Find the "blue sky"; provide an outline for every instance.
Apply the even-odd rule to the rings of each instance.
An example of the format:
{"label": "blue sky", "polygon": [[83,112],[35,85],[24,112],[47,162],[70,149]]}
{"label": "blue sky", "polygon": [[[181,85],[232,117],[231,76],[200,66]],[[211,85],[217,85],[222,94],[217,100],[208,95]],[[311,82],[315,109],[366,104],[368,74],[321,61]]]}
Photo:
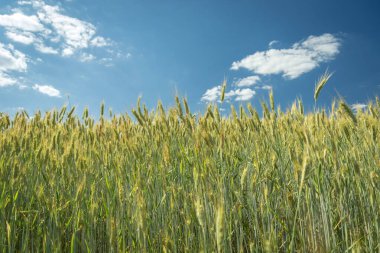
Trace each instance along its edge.
{"label": "blue sky", "polygon": [[218,102],[221,83],[225,77],[228,83],[226,101],[221,108],[248,102],[258,107],[261,100],[267,99],[269,88],[273,90],[278,105],[285,109],[297,98],[301,98],[309,111],[314,107],[313,94],[315,82],[327,69],[335,73],[319,97],[318,106],[328,106],[334,97],[342,96],[351,105],[364,105],[380,93],[380,33],[378,27],[380,20],[380,2],[375,0],[351,1],[333,1],[291,0],[287,1],[229,0],[194,0],[190,1],[178,0],[112,0],[108,1],[92,0],[21,0],[2,0],[0,4],[0,111],[14,114],[17,110],[24,109],[30,113],[58,108],[67,103],[77,106],[80,113],[86,105],[92,114],[97,115],[102,100],[117,113],[129,112],[140,95],[149,108],[154,108],[160,98],[166,106],[173,105],[175,95],[186,96],[193,111],[202,111],[209,102]]}

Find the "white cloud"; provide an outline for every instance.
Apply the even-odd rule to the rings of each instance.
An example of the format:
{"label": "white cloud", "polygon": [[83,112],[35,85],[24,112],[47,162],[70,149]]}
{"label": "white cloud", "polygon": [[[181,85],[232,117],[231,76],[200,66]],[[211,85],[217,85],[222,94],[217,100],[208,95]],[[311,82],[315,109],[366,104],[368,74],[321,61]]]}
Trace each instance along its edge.
{"label": "white cloud", "polygon": [[70,47],[67,47],[63,49],[62,52],[62,56],[66,57],[71,56],[74,54],[74,49]]}
{"label": "white cloud", "polygon": [[20,0],[22,1],[18,1],[17,4],[20,5],[30,5],[33,3],[30,1],[26,1]]}
{"label": "white cloud", "polygon": [[271,90],[273,87],[269,85],[264,85],[260,87],[261,89],[266,90]]}
{"label": "white cloud", "polygon": [[236,86],[241,87],[252,86],[258,83],[261,79],[259,76],[257,76],[253,75],[255,76],[250,76],[240,79],[236,82],[235,83]]}
{"label": "white cloud", "polygon": [[34,0],[33,5],[37,12],[39,18],[47,27],[48,25],[52,27],[53,33],[49,40],[54,43],[62,43],[61,48],[61,56],[73,56],[77,51],[89,48],[90,47],[107,47],[112,45],[112,40],[96,35],[96,27],[89,22],[73,17],[64,14],[64,10],[58,6],[47,5],[43,0]]}
{"label": "white cloud", "polygon": [[81,62],[87,62],[95,60],[96,58],[94,55],[86,53],[82,53],[79,59]]}
{"label": "white cloud", "polygon": [[105,39],[105,38],[100,36],[96,36],[95,38],[90,41],[92,42],[90,42],[92,46],[97,47],[103,47],[111,45],[111,43],[109,39]]}
{"label": "white cloud", "polygon": [[28,85],[22,84],[18,84],[18,88],[21,90],[24,90],[30,87],[26,86]]}
{"label": "white cloud", "polygon": [[214,102],[218,100],[220,98],[221,94],[221,86],[216,86],[210,89],[207,89],[205,93],[202,96],[201,101],[208,102]]}
{"label": "white cloud", "polygon": [[9,75],[10,73],[15,72],[25,72],[27,69],[27,59],[26,55],[21,52],[17,50],[11,45],[5,45],[0,42],[0,87],[8,86],[16,84],[17,80]]}
{"label": "white cloud", "polygon": [[27,60],[26,55],[21,52],[17,50],[11,45],[7,45],[7,46],[1,43],[0,44],[0,72],[16,71],[21,72],[26,71],[27,67]]}
{"label": "white cloud", "polygon": [[[66,57],[76,57],[79,61],[87,62],[96,59],[96,56],[87,52],[88,48],[111,47],[114,43],[110,39],[97,35],[96,28],[93,24],[65,14],[65,10],[57,5],[48,5],[42,0],[17,0],[18,8],[11,9],[10,13],[4,14],[0,14],[0,28],[4,26],[4,35],[11,41],[32,46],[40,53],[60,55]],[[23,53],[16,49],[11,44],[7,45],[0,42],[0,87],[8,86],[17,84],[20,89],[25,88],[21,76],[16,76],[15,73],[20,72],[26,72],[28,67],[28,62],[34,63],[38,62],[40,58],[35,61],[29,58]],[[51,86],[35,84],[32,88],[42,93],[52,96],[60,96],[60,91]],[[113,58],[118,56],[107,57],[107,65],[111,65]]]}
{"label": "white cloud", "polygon": [[234,90],[231,90],[225,93],[225,97],[226,99],[230,99],[232,97],[236,95]]}
{"label": "white cloud", "polygon": [[[5,27],[5,34],[10,40],[27,45],[33,45],[37,51],[46,54],[59,54],[65,57],[77,56],[81,61],[81,54],[90,47],[109,47],[114,44],[110,39],[97,35],[95,26],[91,23],[65,14],[65,10],[59,6],[46,4],[44,0],[23,0],[17,2],[21,9],[13,9],[11,14],[0,15],[0,26]],[[26,10],[33,15],[25,15],[22,11]]]}
{"label": "white cloud", "polygon": [[268,48],[272,48],[273,46],[274,45],[280,42],[276,40],[272,40],[274,41],[269,42],[268,46],[270,47]]}
{"label": "white cloud", "polygon": [[112,67],[114,66],[113,59],[114,58],[106,57],[107,58],[102,58],[97,62],[107,67]]}
{"label": "white cloud", "polygon": [[[247,88],[243,89],[239,89],[231,90],[225,93],[225,99],[231,99],[235,98],[235,101],[246,101],[251,99],[256,93],[254,90]],[[201,101],[206,102],[215,102],[220,100],[222,87],[220,85],[206,90],[206,91],[202,96]]]}
{"label": "white cloud", "polygon": [[247,88],[243,89],[240,89],[232,90],[226,93],[225,96],[227,98],[231,98],[235,97],[235,101],[246,101],[251,99],[256,93],[254,90]]}
{"label": "white cloud", "polygon": [[15,79],[8,76],[7,74],[0,72],[0,87],[4,87],[9,86],[16,84],[17,80],[15,80]]}
{"label": "white cloud", "polygon": [[27,45],[29,45],[35,42],[35,37],[33,33],[29,32],[22,31],[16,30],[7,30],[5,34],[10,40]]}
{"label": "white cloud", "polygon": [[40,52],[46,54],[58,54],[59,52],[55,49],[51,47],[45,45],[41,42],[35,44],[35,49]]}
{"label": "white cloud", "polygon": [[236,99],[234,100],[239,101],[246,101],[251,99],[256,93],[254,90],[247,88],[246,89],[236,90]]}
{"label": "white cloud", "polygon": [[33,87],[33,89],[43,94],[53,97],[61,97],[60,91],[52,86],[50,85],[41,85],[35,84]]}
{"label": "white cloud", "polygon": [[65,15],[61,13],[61,9],[57,6],[51,6],[44,3],[39,10],[37,15],[44,23],[49,24],[53,27],[56,33],[63,39],[65,44],[73,49],[78,49],[87,48],[91,39],[95,34],[96,30],[95,26],[90,23]]}
{"label": "white cloud", "polygon": [[357,112],[361,110],[362,110],[368,106],[366,104],[356,103],[358,104],[353,104],[352,103],[351,108]]}
{"label": "white cloud", "polygon": [[237,70],[241,68],[247,69],[257,74],[263,75],[280,74],[285,78],[294,79],[310,71],[319,66],[319,64],[334,59],[339,52],[339,48],[341,44],[338,38],[331,34],[324,34],[320,36],[309,36],[306,40],[293,44],[291,48],[287,49],[270,49],[266,51],[260,51],[248,56],[241,60],[233,63],[231,67],[232,70]]}
{"label": "white cloud", "polygon": [[44,30],[44,26],[40,23],[40,21],[37,16],[33,15],[32,16],[28,16],[22,13],[17,12],[10,15],[0,15],[0,26],[3,26],[7,28],[19,29],[20,30],[33,32],[42,31]]}

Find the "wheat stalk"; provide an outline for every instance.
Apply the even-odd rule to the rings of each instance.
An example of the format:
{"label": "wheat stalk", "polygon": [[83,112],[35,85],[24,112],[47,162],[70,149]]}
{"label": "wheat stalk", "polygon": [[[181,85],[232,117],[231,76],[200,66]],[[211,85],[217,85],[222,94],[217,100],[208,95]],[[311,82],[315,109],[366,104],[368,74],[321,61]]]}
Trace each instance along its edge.
{"label": "wheat stalk", "polygon": [[329,73],[326,69],[326,72],[320,77],[315,86],[314,95],[314,101],[316,102],[322,89],[326,84],[333,74],[334,73]]}

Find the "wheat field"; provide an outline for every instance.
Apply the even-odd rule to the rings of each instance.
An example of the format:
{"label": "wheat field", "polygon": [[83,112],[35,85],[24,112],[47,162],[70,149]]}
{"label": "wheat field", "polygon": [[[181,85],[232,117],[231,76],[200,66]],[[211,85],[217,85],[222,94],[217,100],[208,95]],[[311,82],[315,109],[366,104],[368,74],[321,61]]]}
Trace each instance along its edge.
{"label": "wheat field", "polygon": [[176,106],[165,109],[159,101],[156,110],[150,111],[139,101],[132,113],[117,116],[107,112],[102,104],[100,118],[91,118],[86,108],[82,115],[76,113],[74,108],[64,108],[43,113],[37,112],[32,116],[20,111],[12,118],[6,114],[0,114],[0,252],[380,252],[380,103],[378,99],[369,103],[368,108],[354,113],[344,101],[336,101],[330,108],[304,113],[302,102],[298,100],[284,112],[277,108],[272,94],[268,105],[263,103],[259,113],[249,104],[232,109],[230,115],[221,115],[216,105],[209,105],[203,114],[197,116],[191,112],[185,99],[176,98]]}

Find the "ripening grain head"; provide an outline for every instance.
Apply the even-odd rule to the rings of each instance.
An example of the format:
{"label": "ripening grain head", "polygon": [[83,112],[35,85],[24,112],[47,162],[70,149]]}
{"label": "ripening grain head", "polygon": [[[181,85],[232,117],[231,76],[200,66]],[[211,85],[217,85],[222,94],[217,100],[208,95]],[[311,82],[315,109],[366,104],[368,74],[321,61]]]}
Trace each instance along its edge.
{"label": "ripening grain head", "polygon": [[315,87],[314,96],[314,100],[317,101],[319,94],[324,86],[325,86],[327,82],[331,77],[333,74],[326,71],[319,79],[316,84]]}

